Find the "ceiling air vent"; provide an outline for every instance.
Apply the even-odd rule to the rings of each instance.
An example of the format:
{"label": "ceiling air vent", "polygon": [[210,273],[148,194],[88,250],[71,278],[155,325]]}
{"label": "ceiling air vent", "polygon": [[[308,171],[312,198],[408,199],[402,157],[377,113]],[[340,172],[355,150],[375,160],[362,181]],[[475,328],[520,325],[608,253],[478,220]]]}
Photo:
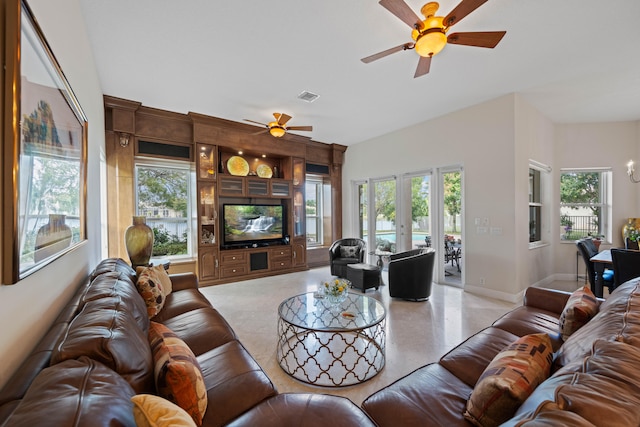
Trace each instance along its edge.
{"label": "ceiling air vent", "polygon": [[298,95],[298,98],[306,102],[310,103],[316,100],[319,96],[319,95],[313,93],[308,91],[304,91]]}

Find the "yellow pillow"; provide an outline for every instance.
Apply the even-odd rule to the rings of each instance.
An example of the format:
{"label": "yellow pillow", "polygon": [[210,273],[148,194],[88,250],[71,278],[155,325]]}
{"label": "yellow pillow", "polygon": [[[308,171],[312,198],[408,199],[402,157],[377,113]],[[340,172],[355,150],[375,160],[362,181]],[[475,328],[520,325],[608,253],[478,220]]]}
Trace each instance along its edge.
{"label": "yellow pillow", "polygon": [[197,427],[193,419],[184,409],[169,401],[158,396],[147,394],[140,394],[132,397],[134,418],[137,427],[176,427],[180,426],[193,427]]}

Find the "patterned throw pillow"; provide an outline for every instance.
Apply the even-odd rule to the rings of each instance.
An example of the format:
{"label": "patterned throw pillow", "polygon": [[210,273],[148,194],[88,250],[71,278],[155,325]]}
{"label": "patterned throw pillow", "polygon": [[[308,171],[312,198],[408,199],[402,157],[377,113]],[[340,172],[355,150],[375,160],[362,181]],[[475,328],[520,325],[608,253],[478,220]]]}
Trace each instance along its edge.
{"label": "patterned throw pillow", "polygon": [[340,256],[343,258],[358,258],[358,246],[340,246]]}
{"label": "patterned throw pillow", "polygon": [[196,425],[200,426],[207,407],[207,392],[201,370],[196,358],[190,348],[167,327],[156,322],[150,322],[149,340],[154,361],[154,374],[158,395],[176,404],[186,411],[193,419]]}
{"label": "patterned throw pillow", "polygon": [[162,281],[153,267],[146,267],[140,272],[136,285],[138,291],[144,300],[146,304],[149,318],[152,318],[160,312],[164,306],[165,298],[162,287]]}
{"label": "patterned throw pillow", "polygon": [[567,340],[572,334],[587,323],[591,318],[597,314],[598,308],[597,299],[588,286],[578,289],[572,293],[564,308],[559,320],[559,327],[563,340]]}
{"label": "patterned throw pillow", "polygon": [[190,415],[180,407],[169,401],[158,396],[147,394],[140,394],[132,397],[131,400],[133,404],[133,414],[137,427],[167,427],[176,426],[195,427],[196,425]]}
{"label": "patterned throw pillow", "polygon": [[163,265],[157,265],[149,267],[140,266],[136,268],[136,273],[138,277],[142,274],[145,270],[150,269],[156,274],[156,276],[160,281],[162,288],[162,292],[165,297],[172,292],[172,283],[170,278],[168,274]]}
{"label": "patterned throw pillow", "polygon": [[483,427],[497,426],[511,418],[519,407],[535,389],[538,385],[548,378],[553,357],[552,343],[548,334],[532,334],[520,338],[496,355],[480,377],[468,400],[464,417],[474,425]]}

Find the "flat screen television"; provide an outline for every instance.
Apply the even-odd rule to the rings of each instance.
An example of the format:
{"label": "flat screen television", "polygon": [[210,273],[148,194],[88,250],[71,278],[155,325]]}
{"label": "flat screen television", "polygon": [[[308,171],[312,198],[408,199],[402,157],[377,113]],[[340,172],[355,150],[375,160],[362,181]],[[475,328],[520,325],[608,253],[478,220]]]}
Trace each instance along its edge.
{"label": "flat screen television", "polygon": [[230,247],[256,244],[260,245],[275,242],[280,242],[284,239],[286,232],[285,227],[286,221],[284,205],[248,204],[224,204],[222,218],[224,231],[222,244],[226,247]]}

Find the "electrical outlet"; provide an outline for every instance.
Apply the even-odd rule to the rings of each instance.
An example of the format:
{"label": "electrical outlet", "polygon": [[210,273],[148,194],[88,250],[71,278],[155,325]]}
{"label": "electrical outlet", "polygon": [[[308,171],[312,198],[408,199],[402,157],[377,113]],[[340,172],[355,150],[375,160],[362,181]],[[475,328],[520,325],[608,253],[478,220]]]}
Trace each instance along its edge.
{"label": "electrical outlet", "polygon": [[480,285],[485,285],[485,278],[480,278]]}

